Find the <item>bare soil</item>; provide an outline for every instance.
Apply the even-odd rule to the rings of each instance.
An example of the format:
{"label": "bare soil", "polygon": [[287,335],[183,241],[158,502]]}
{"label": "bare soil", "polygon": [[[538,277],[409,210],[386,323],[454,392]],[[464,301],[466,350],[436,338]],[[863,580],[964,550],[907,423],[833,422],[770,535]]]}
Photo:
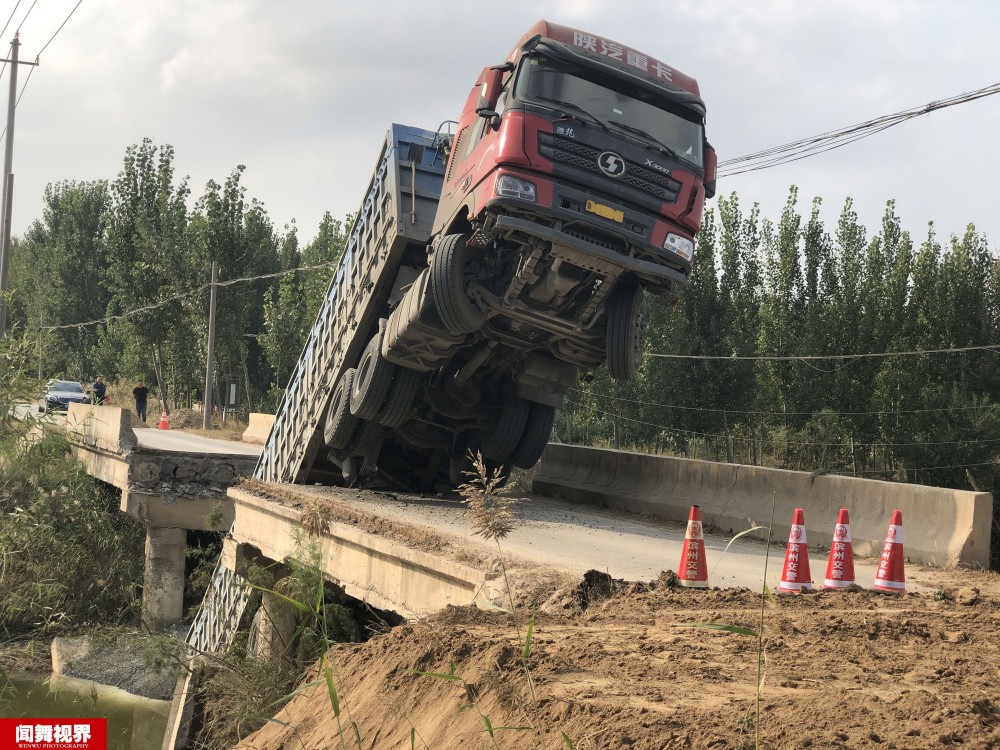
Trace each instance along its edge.
{"label": "bare soil", "polygon": [[[224,424],[221,417],[213,415],[212,422],[212,429],[205,431],[203,427],[203,415],[193,410],[183,408],[179,408],[172,411],[168,418],[170,428],[183,430],[188,433],[224,440],[230,440],[239,441],[247,427],[246,423],[233,418],[227,419]],[[148,418],[152,425],[158,423],[160,415],[158,411],[154,416],[151,412]]]}
{"label": "bare soil", "polygon": [[[563,732],[577,749],[754,748],[758,650],[756,637],[690,626],[693,622],[759,628],[761,595],[747,590],[686,590],[673,587],[677,579],[668,572],[651,584],[624,584],[597,573],[551,594],[537,619],[528,663],[538,703],[533,706],[512,618],[505,613],[453,607],[421,622],[400,626],[363,644],[339,644],[329,653],[341,699],[341,722],[348,735],[342,745],[325,684],[309,688],[291,700],[266,727],[244,740],[240,747],[267,750],[358,747],[349,724],[356,721],[363,748],[411,748],[437,748],[508,748],[530,750],[568,748]],[[1000,575],[984,572],[933,572],[936,592],[887,596],[864,591],[828,592],[764,598],[764,682],[760,706],[761,748],[1000,748]],[[522,635],[529,612],[520,612]],[[485,730],[487,719],[494,730],[494,739]]]}

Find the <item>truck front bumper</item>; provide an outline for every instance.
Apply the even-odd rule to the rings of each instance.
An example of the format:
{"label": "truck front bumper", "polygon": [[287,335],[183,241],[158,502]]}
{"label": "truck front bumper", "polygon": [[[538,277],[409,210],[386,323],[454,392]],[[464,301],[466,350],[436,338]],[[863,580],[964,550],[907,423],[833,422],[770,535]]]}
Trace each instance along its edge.
{"label": "truck front bumper", "polygon": [[[679,232],[664,218],[622,203],[610,194],[585,190],[575,185],[553,180],[551,176],[504,168],[495,177],[484,181],[486,191],[483,210],[497,216],[493,231],[506,235],[525,234],[556,245],[578,256],[583,267],[587,268],[586,258],[591,258],[601,267],[613,267],[636,274],[654,286],[669,287],[686,283],[692,261],[663,246],[669,232]],[[537,185],[537,202],[494,193],[497,178],[506,174]]]}
{"label": "truck front bumper", "polygon": [[620,268],[655,283],[664,281],[680,284],[686,283],[687,277],[684,273],[671,267],[645,260],[611,249],[578,234],[571,234],[556,228],[527,219],[506,215],[499,215],[495,220],[494,231],[503,234],[518,232],[526,234],[562,247],[571,248],[576,252],[594,259],[601,264]]}

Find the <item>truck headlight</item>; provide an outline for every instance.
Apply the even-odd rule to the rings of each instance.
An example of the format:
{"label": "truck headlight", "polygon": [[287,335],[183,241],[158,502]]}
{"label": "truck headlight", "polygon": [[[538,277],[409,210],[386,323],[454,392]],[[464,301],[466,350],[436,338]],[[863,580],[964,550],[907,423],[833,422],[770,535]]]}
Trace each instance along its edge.
{"label": "truck headlight", "polygon": [[694,244],[692,240],[674,233],[667,234],[664,244],[664,248],[672,251],[686,260],[690,261],[693,256]]}
{"label": "truck headlight", "polygon": [[534,184],[525,180],[509,175],[500,175],[497,180],[496,185],[496,195],[503,197],[509,197],[516,198],[532,202],[536,202],[536,188]]}

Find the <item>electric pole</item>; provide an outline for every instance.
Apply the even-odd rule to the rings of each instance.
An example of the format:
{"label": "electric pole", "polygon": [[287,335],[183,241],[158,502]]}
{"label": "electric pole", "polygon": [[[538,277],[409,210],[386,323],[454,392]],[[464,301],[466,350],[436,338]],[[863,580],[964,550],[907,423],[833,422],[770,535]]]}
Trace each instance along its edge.
{"label": "electric pole", "polygon": [[215,336],[216,298],[218,270],[218,261],[212,261],[212,276],[210,296],[210,305],[208,335],[206,372],[203,399],[203,429],[208,430],[212,428],[211,416],[212,404],[213,373]]}
{"label": "electric pole", "polygon": [[6,336],[7,303],[4,295],[8,289],[8,281],[10,222],[10,206],[12,202],[12,177],[11,173],[13,146],[13,137],[16,103],[16,85],[18,66],[19,37],[17,31],[11,45],[9,99],[8,106],[6,140],[4,158],[2,199],[0,197],[0,206],[3,212],[2,233],[0,248],[0,341]]}
{"label": "electric pole", "polygon": [[38,61],[31,63],[19,63],[18,52],[20,44],[18,33],[15,33],[11,46],[11,59],[1,61],[10,63],[10,80],[2,190],[2,197],[0,197],[0,210],[2,210],[2,223],[0,241],[0,341],[6,337],[7,309],[5,294],[8,289],[8,269],[9,263],[13,185],[12,162],[16,99],[17,70],[19,64],[38,65]]}

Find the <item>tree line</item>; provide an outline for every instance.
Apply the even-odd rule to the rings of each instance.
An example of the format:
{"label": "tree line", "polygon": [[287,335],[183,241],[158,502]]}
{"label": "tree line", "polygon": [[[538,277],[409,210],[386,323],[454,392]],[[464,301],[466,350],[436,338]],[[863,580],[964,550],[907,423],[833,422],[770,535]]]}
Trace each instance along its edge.
{"label": "tree line", "polygon": [[[747,210],[735,194],[723,198],[707,213],[690,280],[673,304],[650,305],[646,362],[638,380],[618,384],[601,374],[572,391],[557,424],[560,440],[678,452],[694,457],[899,480],[968,489],[993,489],[1000,469],[1000,350],[826,360],[713,360],[698,356],[824,355],[915,352],[997,344],[1000,340],[1000,261],[990,253],[987,238],[970,224],[962,235],[940,239],[932,222],[917,242],[902,228],[892,200],[887,203],[880,225],[872,232],[860,223],[851,199],[846,200],[835,227],[825,226],[818,197],[803,214],[794,185],[776,222],[762,217],[756,205]],[[690,358],[658,358],[650,354],[685,355]]]}
{"label": "tree line", "polygon": [[[825,355],[957,348],[1000,343],[1000,263],[971,223],[962,235],[940,239],[932,223],[918,241],[903,229],[891,200],[873,231],[862,225],[849,198],[833,227],[825,226],[818,197],[803,211],[794,185],[778,218],[763,218],[756,204],[747,209],[735,194],[721,198],[706,214],[689,282],[673,300],[649,299],[646,365],[638,379],[625,383],[610,381],[602,367],[573,389],[557,422],[558,439],[683,453],[695,457],[849,473],[957,487],[994,487],[1000,443],[1000,353],[994,351],[818,361],[667,359],[650,355]],[[180,405],[202,388],[207,334],[210,261],[219,260],[221,282],[334,262],[343,250],[352,218],[336,220],[327,212],[309,243],[301,244],[295,222],[277,230],[260,201],[247,197],[239,165],[220,183],[210,180],[193,206],[187,180],[175,177],[173,148],[147,140],[127,148],[121,169],[114,181],[60,182],[45,189],[43,214],[13,246],[11,319],[26,333],[43,328],[43,374],[87,380],[98,372],[113,379],[143,377],[157,385],[169,404]],[[221,286],[217,305],[217,381],[241,383],[246,408],[273,411],[300,353],[333,271],[328,268]]]}
{"label": "tree line", "polygon": [[[142,378],[158,387],[162,400],[175,408],[201,396],[206,358],[211,263],[218,260],[220,282],[329,263],[339,258],[345,243],[346,223],[325,213],[313,240],[301,247],[295,222],[277,230],[260,201],[247,197],[240,164],[220,183],[210,180],[191,208],[188,180],[176,178],[173,148],[147,139],[126,149],[122,167],[114,181],[63,181],[46,187],[42,214],[13,244],[10,279],[13,294],[9,318],[26,335],[39,331],[42,377],[60,376],[87,382],[99,373],[112,380]],[[216,383],[238,383],[241,410],[274,410],[280,388],[285,386],[322,299],[332,271],[325,269],[220,286],[217,296],[216,335]]]}

